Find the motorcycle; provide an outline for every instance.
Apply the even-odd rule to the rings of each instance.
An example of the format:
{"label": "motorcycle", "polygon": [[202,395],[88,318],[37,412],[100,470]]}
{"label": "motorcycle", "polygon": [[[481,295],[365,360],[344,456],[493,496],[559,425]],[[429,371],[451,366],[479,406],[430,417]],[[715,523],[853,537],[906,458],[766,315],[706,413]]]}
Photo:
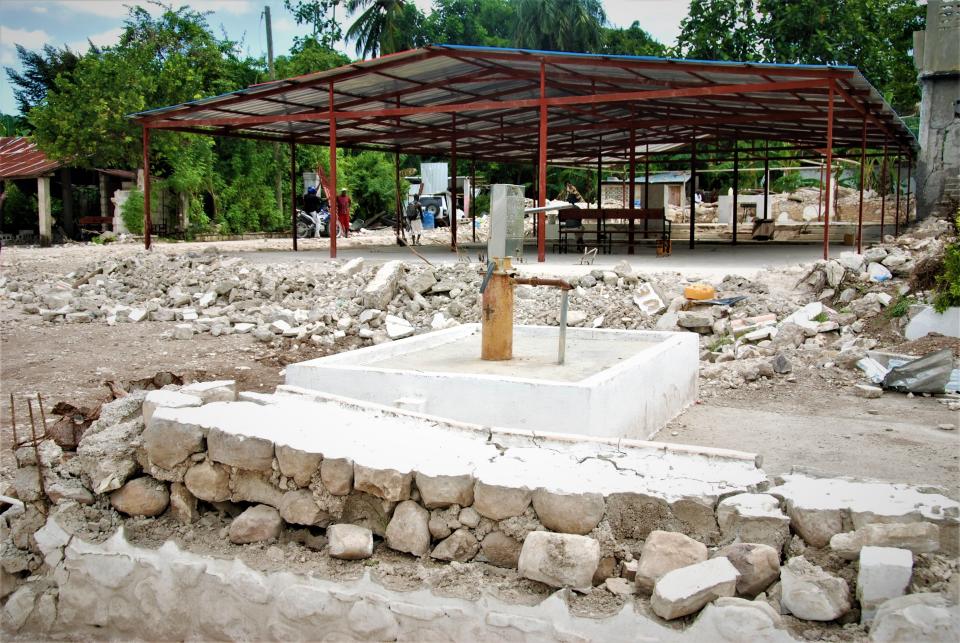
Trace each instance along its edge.
{"label": "motorcycle", "polygon": [[[297,211],[297,238],[329,237],[329,221],[330,215],[328,207],[323,207],[317,215],[316,219],[311,214],[299,209]],[[319,224],[319,235],[316,234],[316,228]]]}

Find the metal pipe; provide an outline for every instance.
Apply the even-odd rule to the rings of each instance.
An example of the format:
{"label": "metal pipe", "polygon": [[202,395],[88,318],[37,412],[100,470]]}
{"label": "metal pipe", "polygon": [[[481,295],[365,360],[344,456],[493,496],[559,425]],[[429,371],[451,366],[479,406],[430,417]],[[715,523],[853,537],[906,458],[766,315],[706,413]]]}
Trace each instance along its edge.
{"label": "metal pipe", "polygon": [[561,308],[560,312],[559,329],[558,364],[563,365],[565,361],[565,349],[567,325],[568,301],[568,290],[564,289],[561,292]]}
{"label": "metal pipe", "polygon": [[573,286],[565,280],[557,278],[523,277],[517,277],[513,280],[515,284],[535,286],[542,286],[559,288],[564,291],[568,291],[573,289]]}

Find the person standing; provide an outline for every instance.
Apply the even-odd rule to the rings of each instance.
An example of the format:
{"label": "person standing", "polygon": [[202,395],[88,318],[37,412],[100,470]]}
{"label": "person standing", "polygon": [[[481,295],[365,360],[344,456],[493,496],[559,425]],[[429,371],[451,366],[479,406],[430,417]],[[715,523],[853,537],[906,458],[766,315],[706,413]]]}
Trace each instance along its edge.
{"label": "person standing", "polygon": [[347,190],[344,189],[336,198],[338,221],[339,219],[339,226],[345,238],[349,236],[349,231],[350,215],[349,211],[351,204],[351,199],[347,194]]}
{"label": "person standing", "polygon": [[313,219],[314,225],[314,238],[320,237],[321,218],[320,213],[322,208],[322,204],[315,187],[309,186],[306,193],[303,198],[303,210]]}
{"label": "person standing", "polygon": [[412,245],[420,245],[420,239],[423,230],[422,219],[422,207],[419,201],[419,196],[415,195],[410,203],[406,207],[405,215],[411,229]]}

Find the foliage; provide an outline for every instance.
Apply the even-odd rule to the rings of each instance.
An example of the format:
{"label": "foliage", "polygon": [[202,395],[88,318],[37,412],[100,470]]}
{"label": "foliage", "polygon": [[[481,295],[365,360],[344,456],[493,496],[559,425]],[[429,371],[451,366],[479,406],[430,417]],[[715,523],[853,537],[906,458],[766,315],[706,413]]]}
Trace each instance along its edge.
{"label": "foliage", "polygon": [[5,68],[8,80],[14,88],[13,94],[21,114],[27,115],[31,109],[41,103],[59,75],[69,75],[79,63],[80,57],[67,47],[60,49],[47,44],[39,51],[31,51],[18,44],[16,46],[17,56],[24,71],[20,73],[9,67]]}
{"label": "foliage", "polygon": [[144,196],[142,191],[135,187],[130,193],[127,199],[121,206],[121,217],[127,230],[135,234],[142,234],[144,230]]}
{"label": "foliage", "polygon": [[347,9],[350,16],[361,12],[347,31],[346,37],[356,42],[356,51],[364,59],[398,52],[408,48],[413,44],[413,34],[419,31],[418,27],[423,17],[412,2],[401,0],[347,0]]}
{"label": "foliage", "polygon": [[582,52],[598,52],[602,50],[603,27],[606,22],[606,15],[600,0],[554,0],[550,2],[539,0],[514,0],[516,8],[515,30],[515,45],[520,48],[542,50]]}
{"label": "foliage", "polygon": [[[941,274],[936,277],[936,285],[933,304],[936,311],[942,313],[949,307],[960,306],[960,239],[956,239],[946,247],[943,260],[943,268]],[[960,229],[960,212],[958,212],[955,221],[956,229]]]}
{"label": "foliage", "polygon": [[666,47],[655,39],[641,27],[639,21],[634,21],[629,28],[624,29],[614,28],[604,28],[602,53],[613,54],[663,57],[667,52]]}
{"label": "foliage", "polygon": [[[385,211],[393,211],[395,200],[394,168],[392,159],[386,154],[372,151],[364,151],[356,154],[346,156],[342,162],[342,170],[338,166],[338,175],[342,171],[345,186],[353,201],[352,215],[353,219],[366,219]],[[400,193],[405,195],[408,183],[401,179]]]}
{"label": "foliage", "polygon": [[336,7],[341,4],[341,0],[284,0],[284,7],[292,13],[295,21],[299,25],[307,24],[312,25],[312,34],[308,36],[298,36],[294,38],[295,47],[301,46],[304,41],[308,39],[312,40],[325,48],[331,48],[342,38],[342,30],[336,18]]}
{"label": "foliage", "polygon": [[293,47],[289,56],[278,56],[275,61],[278,77],[287,78],[330,69],[344,65],[351,61],[348,57],[324,45],[316,39],[311,37],[307,37],[297,41]]}
{"label": "foliage", "polygon": [[785,171],[781,177],[771,180],[771,188],[773,192],[793,192],[804,186],[817,187],[818,181],[814,179],[804,179],[799,171]]}
{"label": "foliage", "polygon": [[507,47],[513,44],[515,8],[508,0],[434,0],[431,13],[423,20],[422,31],[424,44],[450,44]]}
{"label": "foliage", "polygon": [[12,181],[8,180],[3,182],[2,217],[3,227],[9,230],[17,231],[23,229],[29,229],[35,227],[37,218],[37,204],[35,195],[27,195]]}
{"label": "foliage", "polygon": [[0,136],[24,136],[29,134],[30,129],[26,119],[21,116],[17,115],[4,114],[0,113]]}
{"label": "foliage", "polygon": [[920,96],[912,60],[912,32],[923,28],[925,8],[914,0],[836,0],[830,3],[816,0],[691,0],[688,17],[682,21],[676,52],[685,58],[757,61],[793,64],[856,65],[899,111],[905,113],[913,110]]}
{"label": "foliage", "polygon": [[905,316],[909,311],[909,307],[917,303],[917,298],[907,295],[900,295],[885,311],[885,315],[889,318],[900,318]]}

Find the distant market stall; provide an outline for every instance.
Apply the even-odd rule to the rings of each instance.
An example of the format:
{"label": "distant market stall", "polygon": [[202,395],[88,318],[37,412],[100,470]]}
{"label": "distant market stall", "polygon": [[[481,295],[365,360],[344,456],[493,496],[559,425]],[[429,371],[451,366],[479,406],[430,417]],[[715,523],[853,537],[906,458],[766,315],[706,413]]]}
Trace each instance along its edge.
{"label": "distant market stall", "polygon": [[[832,163],[840,154],[863,162],[867,156],[883,156],[883,174],[897,166],[895,228],[900,227],[900,168],[906,164],[908,177],[918,142],[893,109],[855,67],[684,60],[445,45],[432,45],[312,74],[266,83],[218,96],[132,115],[143,127],[144,166],[149,166],[150,131],[160,129],[288,143],[292,148],[291,184],[295,181],[295,144],[314,144],[330,146],[330,184],[336,186],[336,147],[448,157],[455,177],[461,159],[535,164],[539,206],[547,204],[547,164],[628,168],[629,209],[635,209],[637,160],[686,153],[690,163],[690,184],[695,186],[697,162],[734,162],[733,212],[737,211],[738,164],[747,160],[768,162],[771,142],[795,159],[824,159],[823,256],[828,256]],[[540,212],[535,223],[539,261],[546,259],[545,212]],[[631,244],[635,217],[605,212],[598,202],[598,212],[583,212],[584,218],[629,218]],[[695,199],[690,198],[689,245],[696,244]],[[862,246],[862,173],[857,245]],[[457,247],[456,217],[451,217],[451,246]],[[145,217],[149,217],[150,181],[145,182]],[[732,243],[737,244],[737,217],[733,217]],[[336,236],[331,234],[330,255],[336,257]],[[145,226],[145,245],[151,245],[149,220]],[[296,250],[295,200],[291,205]],[[746,148],[736,142],[751,141]]]}

